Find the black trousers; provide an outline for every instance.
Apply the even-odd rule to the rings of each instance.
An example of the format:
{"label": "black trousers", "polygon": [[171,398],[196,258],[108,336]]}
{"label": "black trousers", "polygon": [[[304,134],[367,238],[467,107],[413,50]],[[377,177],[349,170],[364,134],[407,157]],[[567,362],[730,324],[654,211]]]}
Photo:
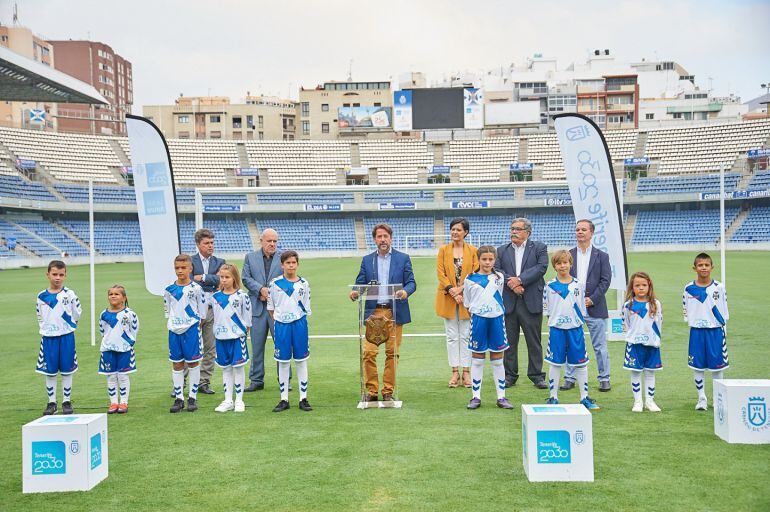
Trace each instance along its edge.
{"label": "black trousers", "polygon": [[542,313],[533,314],[529,312],[524,301],[518,297],[513,310],[505,315],[505,326],[509,347],[504,354],[504,365],[506,382],[512,383],[518,379],[519,373],[518,355],[519,333],[523,331],[528,351],[528,361],[527,376],[534,383],[546,378],[543,369],[543,357],[541,341]]}

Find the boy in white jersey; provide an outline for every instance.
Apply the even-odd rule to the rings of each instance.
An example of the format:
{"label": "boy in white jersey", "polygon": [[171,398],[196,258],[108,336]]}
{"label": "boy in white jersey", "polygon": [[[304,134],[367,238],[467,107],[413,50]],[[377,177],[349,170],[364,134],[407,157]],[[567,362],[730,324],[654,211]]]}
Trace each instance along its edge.
{"label": "boy in white jersey", "polygon": [[503,274],[494,270],[494,266],[497,253],[493,246],[481,246],[477,251],[479,266],[478,271],[467,276],[463,285],[463,303],[471,314],[471,335],[467,345],[472,353],[471,366],[472,398],[466,407],[472,411],[481,407],[481,390],[483,378],[485,354],[489,352],[490,363],[496,383],[497,407],[504,409],[514,409],[505,396],[505,374],[503,363],[504,352],[509,348],[504,322],[504,309],[502,295],[505,280]]}
{"label": "boy in white jersey", "polygon": [[662,318],[662,306],[656,298],[652,282],[648,274],[636,271],[630,278],[622,311],[626,345],[624,368],[631,370],[631,380],[634,403],[631,412],[643,412],[641,377],[643,371],[647,393],[644,405],[650,412],[661,412],[654,400],[655,392],[655,372],[662,368],[660,353]]}
{"label": "boy in white jersey", "polygon": [[307,360],[309,356],[309,342],[307,321],[306,317],[311,314],[310,299],[310,286],[308,282],[297,275],[299,257],[296,251],[289,250],[283,252],[280,257],[284,274],[270,281],[267,305],[267,310],[274,322],[275,359],[278,363],[279,383],[281,399],[272,412],[282,412],[290,407],[288,400],[289,387],[290,360],[294,358],[300,389],[300,397],[299,408],[304,411],[313,410],[307,399],[308,375]]}
{"label": "boy in white jersey", "polygon": [[73,414],[71,397],[73,374],[78,368],[74,332],[81,314],[81,304],[75,292],[63,286],[66,275],[66,264],[56,259],[49,263],[46,275],[49,281],[49,287],[38,294],[36,308],[41,343],[35,371],[46,376],[46,389],[48,397],[48,403],[43,415],[51,415],[57,411],[56,388],[57,374],[62,374],[62,389],[63,395],[62,414]]}
{"label": "boy in white jersey", "polygon": [[[235,266],[226,263],[221,265],[218,274],[220,282],[219,290],[212,295],[213,321],[213,328],[216,341],[216,364],[222,368],[224,399],[222,403],[215,408],[215,412],[225,412],[233,410],[238,413],[246,410],[243,400],[244,384],[245,380],[244,367],[249,361],[249,355],[246,340],[252,319],[251,306],[249,295],[241,289],[241,282],[239,272]],[[235,401],[231,398],[235,390]]]}
{"label": "boy in white jersey", "polygon": [[201,320],[207,312],[207,305],[203,289],[190,279],[192,268],[192,261],[189,255],[179,254],[174,261],[174,268],[177,280],[164,290],[164,304],[167,321],[169,349],[169,359],[173,365],[172,378],[175,397],[174,403],[170,409],[170,413],[178,413],[184,409],[183,391],[185,362],[189,370],[189,392],[187,410],[193,413],[197,408],[197,390],[200,380],[200,368],[199,363],[202,357]]}
{"label": "boy in white jersey", "polygon": [[543,292],[543,303],[544,315],[548,316],[549,338],[545,359],[550,364],[549,377],[550,396],[545,403],[558,405],[558,385],[561,374],[561,368],[565,362],[576,368],[575,375],[580,391],[580,402],[590,411],[601,409],[588,395],[588,384],[587,365],[589,360],[585,347],[585,339],[583,331],[585,308],[583,286],[569,274],[573,261],[569,251],[559,250],[552,255],[551,263],[557,273],[557,277],[547,282]]}
{"label": "boy in white jersey", "polygon": [[99,321],[99,329],[103,337],[100,348],[99,374],[107,376],[108,395],[110,399],[108,414],[118,413],[123,414],[127,413],[130,385],[129,374],[136,371],[136,362],[134,347],[138,335],[139,323],[137,315],[127,305],[127,297],[125,289],[122,285],[115,284],[108,289],[108,297],[109,307],[101,313]]}
{"label": "boy in white jersey", "polygon": [[707,253],[700,253],[695,257],[693,269],[698,277],[685,286],[683,297],[683,314],[690,327],[688,365],[694,372],[694,380],[698,395],[696,410],[707,410],[704,371],[711,371],[713,380],[723,379],[723,371],[729,367],[725,328],[729,316],[725,289],[724,285],[712,279],[713,261]]}

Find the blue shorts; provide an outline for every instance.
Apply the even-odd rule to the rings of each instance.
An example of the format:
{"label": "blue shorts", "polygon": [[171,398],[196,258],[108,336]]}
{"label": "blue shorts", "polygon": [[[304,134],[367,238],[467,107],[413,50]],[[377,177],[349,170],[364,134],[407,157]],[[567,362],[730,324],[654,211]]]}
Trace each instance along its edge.
{"label": "blue shorts", "polygon": [[199,325],[196,323],[183,333],[178,335],[170,330],[168,335],[169,349],[169,360],[176,363],[183,362],[191,363],[199,361],[202,357],[202,340]]}
{"label": "blue shorts", "polygon": [[549,341],[544,359],[549,363],[556,366],[561,366],[567,363],[572,366],[580,367],[588,364],[589,360],[585,346],[585,338],[582,326],[569,329],[560,329],[553,327],[549,327]]}
{"label": "blue shorts", "polygon": [[296,361],[301,361],[309,358],[309,346],[308,329],[306,317],[304,317],[290,323],[274,322],[274,340],[275,344],[274,359],[280,362],[289,362],[292,358]]}
{"label": "blue shorts", "polygon": [[133,347],[129,351],[124,352],[112,351],[101,352],[98,374],[107,375],[118,373],[124,374],[136,372],[136,359]]}
{"label": "blue shorts", "polygon": [[471,334],[468,343],[469,350],[473,352],[500,352],[504,351],[509,347],[506,334],[503,315],[492,318],[471,315]]}
{"label": "blue shorts", "polygon": [[729,367],[729,363],[727,350],[725,333],[723,327],[709,328],[699,328],[691,327],[689,341],[688,366],[695,370],[721,371]]}
{"label": "blue shorts", "polygon": [[49,337],[45,336],[42,337],[36,368],[36,372],[46,375],[52,376],[60,373],[65,375],[74,373],[78,368],[74,331],[65,335]]}
{"label": "blue shorts", "polygon": [[216,339],[216,364],[221,367],[239,367],[245,365],[249,360],[248,347],[247,349],[246,337],[227,340]]}
{"label": "blue shorts", "polygon": [[659,347],[646,346],[642,344],[635,344],[627,343],[626,348],[623,366],[626,369],[635,371],[650,370],[658,370],[662,369],[662,365]]}

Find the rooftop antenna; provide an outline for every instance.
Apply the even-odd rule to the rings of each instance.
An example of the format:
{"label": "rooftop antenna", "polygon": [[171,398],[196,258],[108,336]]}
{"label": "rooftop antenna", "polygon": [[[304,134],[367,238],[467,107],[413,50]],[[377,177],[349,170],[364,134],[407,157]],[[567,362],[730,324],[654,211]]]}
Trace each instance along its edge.
{"label": "rooftop antenna", "polygon": [[353,61],[352,57],[349,61],[349,67],[347,80],[350,82],[352,81],[352,69]]}
{"label": "rooftop antenna", "polygon": [[13,15],[13,24],[14,26],[18,25],[18,6],[15,2],[14,4]]}

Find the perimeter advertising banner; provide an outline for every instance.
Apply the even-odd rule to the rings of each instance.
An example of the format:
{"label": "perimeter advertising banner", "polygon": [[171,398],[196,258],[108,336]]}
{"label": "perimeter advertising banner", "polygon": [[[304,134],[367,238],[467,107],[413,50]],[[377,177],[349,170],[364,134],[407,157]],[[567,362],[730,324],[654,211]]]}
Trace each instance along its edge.
{"label": "perimeter advertising banner", "polygon": [[172,260],[180,253],[180,242],[178,229],[173,174],[166,142],[161,133],[151,121],[140,116],[126,115],[126,120],[130,149],[138,216],[141,235],[145,277],[145,285],[148,291],[155,295],[162,295],[165,288],[176,279]]}
{"label": "perimeter advertising banner", "polygon": [[393,108],[394,112],[393,119],[393,127],[395,131],[412,131],[412,91],[408,90],[402,91],[395,91],[394,94]]}
{"label": "perimeter advertising banner", "polygon": [[609,254],[612,271],[611,288],[621,290],[626,288],[627,270],[621,211],[614,173],[606,142],[600,130],[590,119],[581,115],[569,113],[555,116],[555,128],[565,168],[575,219],[590,219],[595,225],[593,245]]}
{"label": "perimeter advertising banner", "polygon": [[484,95],[482,89],[474,88],[465,88],[463,93],[464,105],[464,129],[483,129],[484,123],[484,108],[483,101]]}

